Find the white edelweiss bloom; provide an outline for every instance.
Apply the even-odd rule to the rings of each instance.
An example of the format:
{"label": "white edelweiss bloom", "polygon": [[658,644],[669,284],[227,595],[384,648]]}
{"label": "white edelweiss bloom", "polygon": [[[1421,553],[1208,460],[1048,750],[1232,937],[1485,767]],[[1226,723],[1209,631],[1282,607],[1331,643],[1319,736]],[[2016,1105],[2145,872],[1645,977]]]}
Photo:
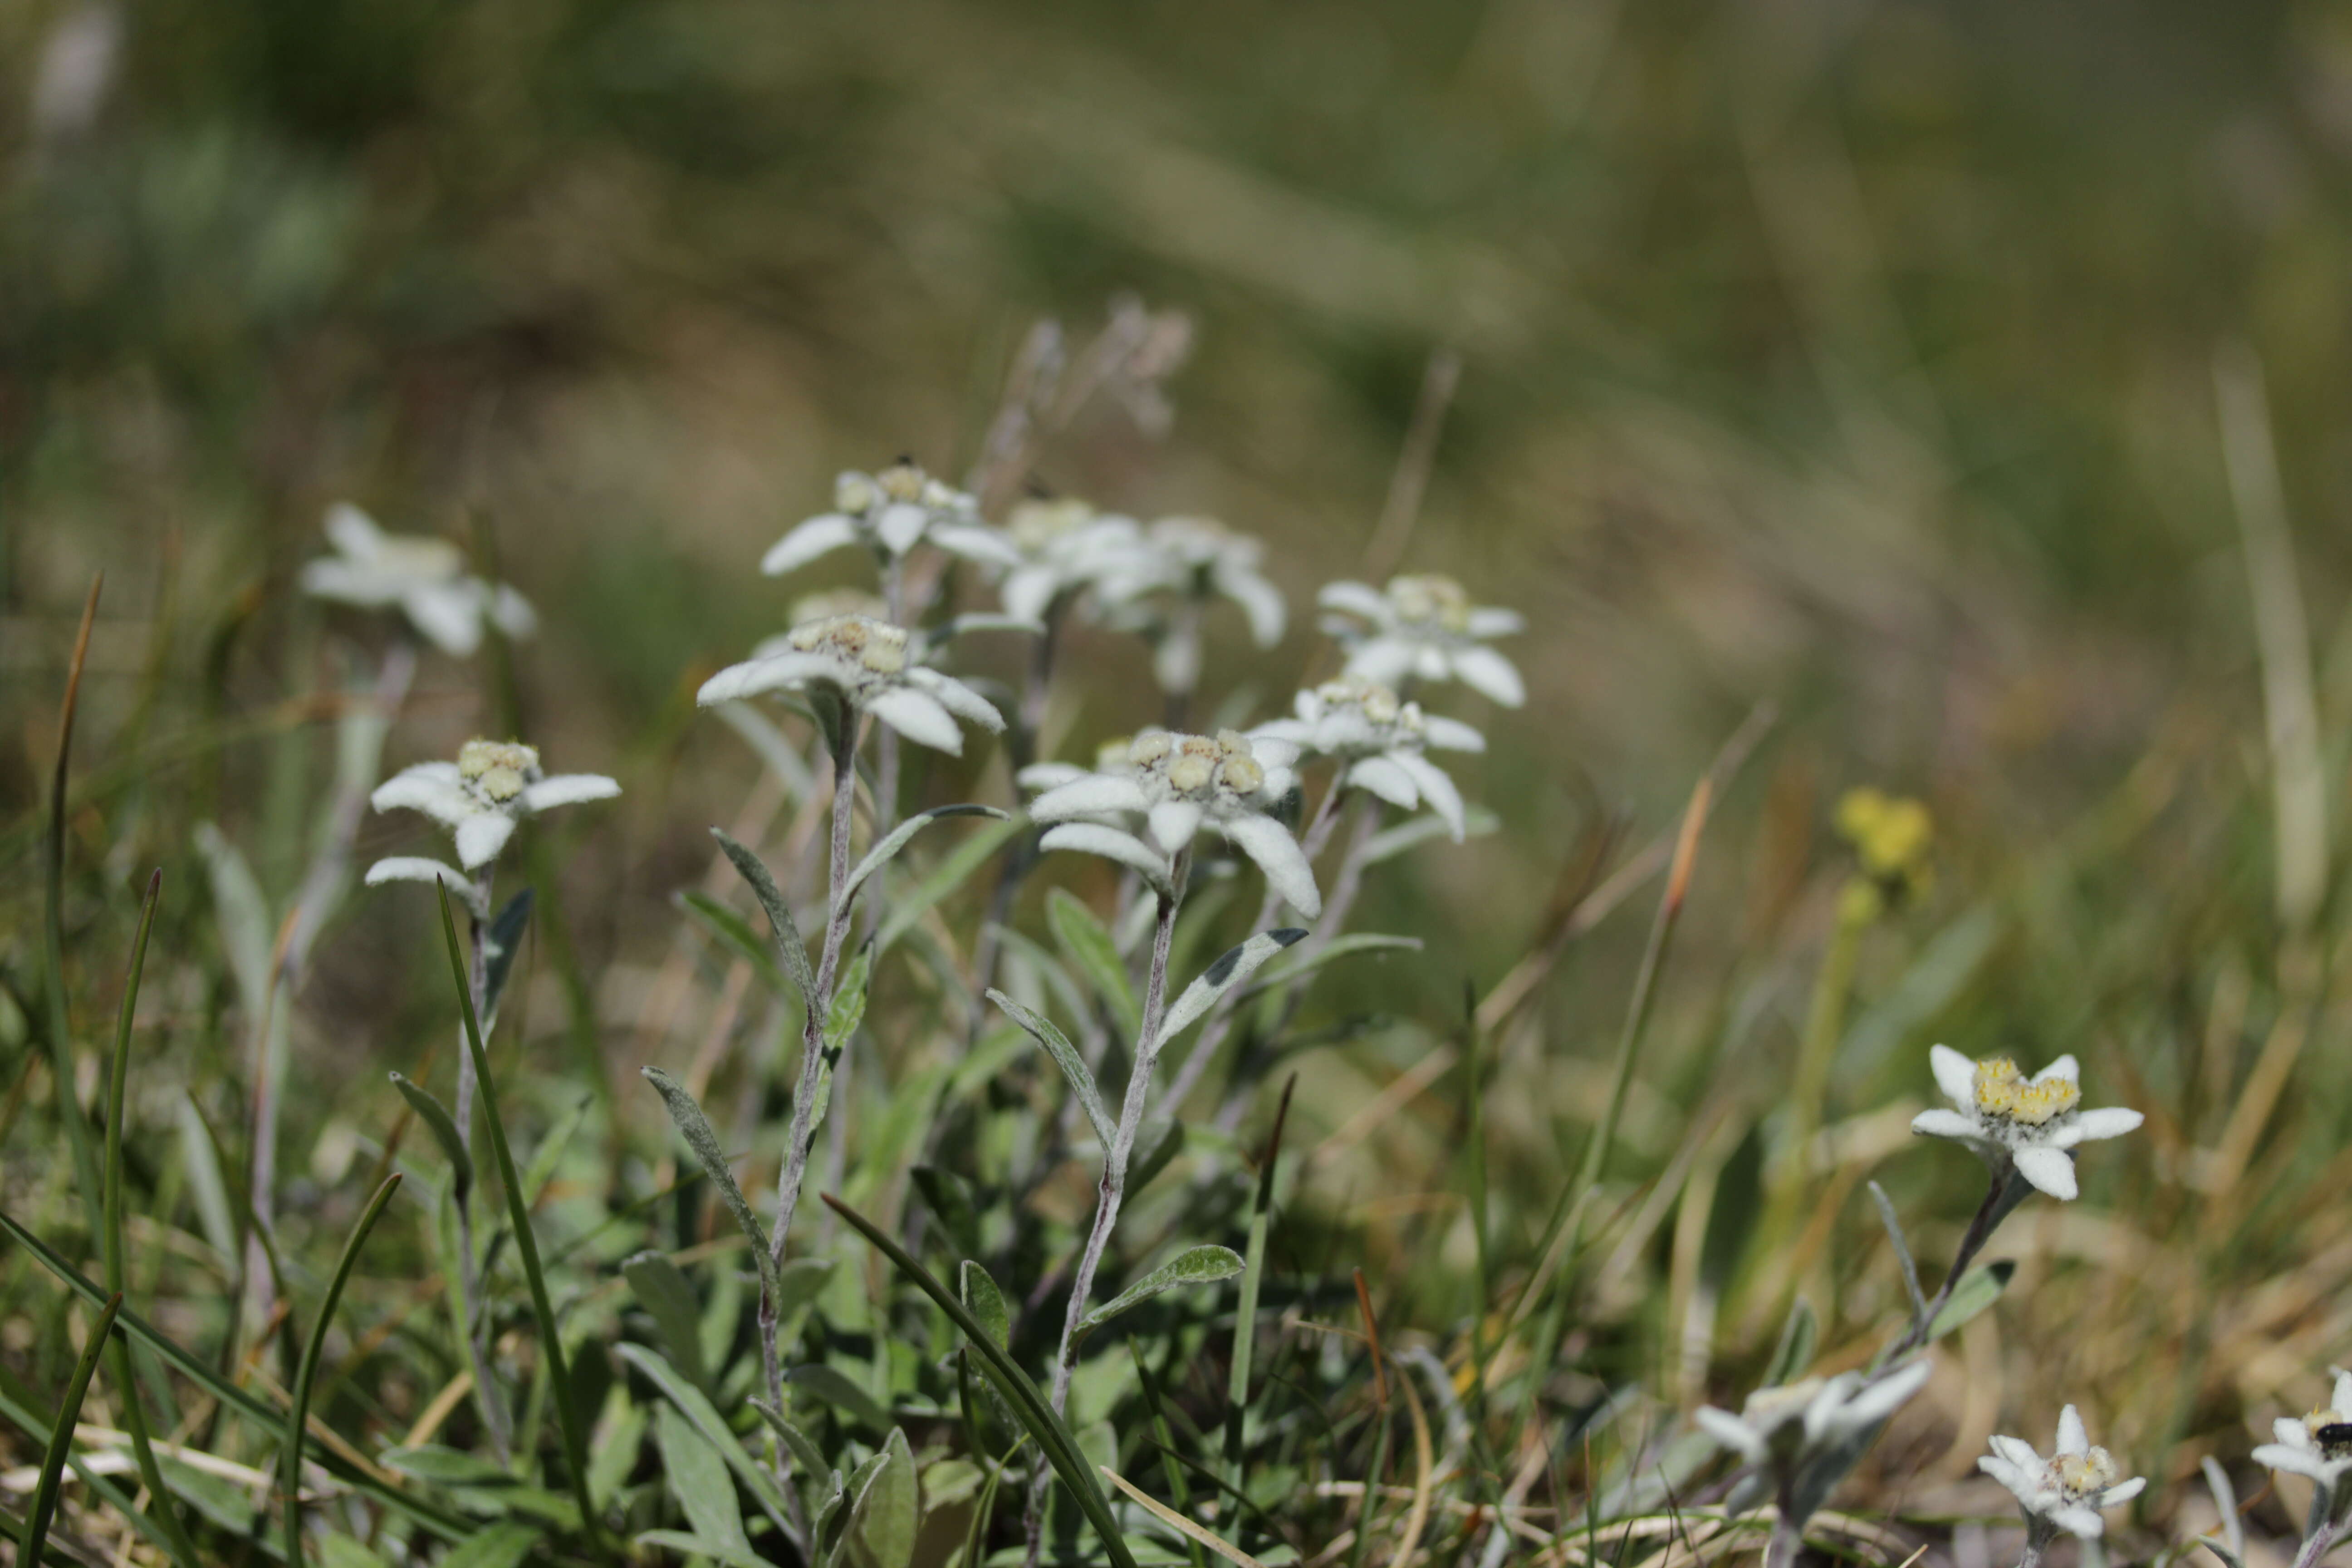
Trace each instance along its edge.
{"label": "white edelweiss bloom", "polygon": [[530,604],[514,589],[467,573],[463,552],[447,541],[434,537],[388,534],[355,506],[340,502],[329,510],[323,528],[337,553],[306,563],[299,578],[304,591],[315,597],[372,608],[397,607],[422,636],[456,658],[468,657],[479,647],[486,621],[511,638],[527,637],[536,627],[536,616]]}
{"label": "white edelweiss bloom", "polygon": [[2036,1189],[2062,1200],[2073,1200],[2078,1193],[2071,1151],[2082,1142],[2119,1136],[2137,1128],[2145,1119],[2140,1111],[2121,1108],[2080,1110],[2079,1066],[2074,1055],[2064,1055],[2028,1079],[2009,1058],[1992,1058],[1977,1063],[1939,1043],[1931,1049],[1931,1067],[1939,1089],[1959,1108],[1920,1111],[1912,1123],[1913,1131],[1965,1142],[1998,1172],[2008,1162]]}
{"label": "white edelweiss bloom", "polygon": [[993,706],[969,687],[915,660],[907,629],[869,616],[852,614],[809,622],[793,629],[775,650],[721,670],[700,687],[697,700],[703,707],[771,691],[824,687],[918,743],[959,755],[963,745],[957,718],[994,732],[1003,729],[1003,720]]}
{"label": "white edelweiss bloom", "polygon": [[2086,1539],[2097,1539],[2104,1531],[2101,1510],[2117,1506],[2138,1495],[2147,1485],[2144,1477],[2120,1480],[2120,1468],[2106,1449],[2091,1446],[2076,1407],[2069,1404],[2061,1414],[2054,1452],[2046,1461],[2028,1442],[1998,1434],[1989,1439],[1994,1453],[1979,1458],[1979,1469],[1999,1481],[2017,1498],[2031,1531],[2048,1537],[2061,1531]]}
{"label": "white edelweiss bloom", "polygon": [[[1129,744],[1124,769],[1089,773],[1049,788],[1029,808],[1034,821],[1057,824],[1040,839],[1042,848],[1082,850],[1122,861],[1165,885],[1175,858],[1204,826],[1220,834],[1256,862],[1275,891],[1309,920],[1320,915],[1321,899],[1305,854],[1288,829],[1269,815],[1292,788],[1295,750],[1284,742],[1255,742],[1230,729],[1212,737],[1150,730]],[[1139,833],[1117,825],[1133,818],[1142,819]]]}
{"label": "white edelweiss bloom", "polygon": [[[1091,769],[1076,763],[1049,761],[1032,763],[1015,773],[1015,784],[1032,795],[1042,795],[1061,786],[1098,775],[1124,775],[1131,770],[1129,759],[1133,737],[1119,736],[1100,743],[1095,763]],[[1116,827],[1129,827],[1140,820],[1133,814],[1112,811],[1061,820],[1087,821]]]}
{"label": "white edelweiss bloom", "polygon": [[[1096,578],[1096,593],[1116,623],[1154,624],[1148,602],[1161,594],[1201,605],[1216,596],[1232,600],[1244,611],[1255,646],[1269,648],[1280,640],[1287,620],[1284,595],[1261,572],[1264,551],[1261,542],[1206,517],[1171,517],[1156,521],[1144,531],[1141,547],[1108,563]],[[1197,680],[1201,658],[1200,631],[1190,618],[1156,622],[1160,635],[1154,656],[1155,675],[1164,690],[1190,691]]]}
{"label": "white edelweiss bloom", "polygon": [[1318,603],[1337,614],[1323,620],[1323,629],[1347,648],[1346,675],[1395,688],[1410,679],[1433,681],[1457,679],[1504,707],[1522,706],[1526,690],[1517,668],[1486,643],[1524,630],[1523,617],[1507,608],[1475,606],[1460,583],[1441,574],[1410,574],[1392,577],[1384,591],[1356,582],[1336,582],[1322,588]]}
{"label": "white edelweiss bloom", "polygon": [[1750,1460],[1789,1471],[1888,1416],[1924,1385],[1931,1368],[1921,1358],[1868,1382],[1856,1371],[1759,1390],[1750,1394],[1738,1415],[1714,1406],[1703,1406],[1695,1412],[1695,1420],[1710,1436]]}
{"label": "white edelweiss bloom", "polygon": [[1002,534],[982,521],[975,498],[932,478],[914,463],[904,459],[875,475],[845,470],[836,478],[834,510],[803,521],[771,547],[761,561],[762,573],[780,576],[838,548],[862,542],[890,558],[903,557],[919,542],[928,542],[948,552],[1007,566],[1018,563],[1019,554]]}
{"label": "white edelweiss bloom", "polygon": [[1400,700],[1389,687],[1344,678],[1297,694],[1294,719],[1269,721],[1249,731],[1253,737],[1280,740],[1297,745],[1302,756],[1333,757],[1347,762],[1346,783],[1409,811],[1425,800],[1460,843],[1465,833],[1465,805],[1453,779],[1424,757],[1426,748],[1483,752],[1485,740],[1475,729],[1455,720],[1425,715],[1416,702]]}
{"label": "white edelweiss bloom", "polygon": [[2252,1456],[2255,1461],[2273,1470],[2296,1474],[2315,1481],[2328,1492],[2328,1517],[2340,1519],[2352,1505],[2352,1490],[2339,1484],[2352,1467],[2352,1373],[2341,1368],[2330,1368],[2334,1377],[2333,1404],[2298,1419],[2280,1418],[2273,1423],[2275,1442],[2256,1447]]}
{"label": "white edelweiss bloom", "polygon": [[1141,527],[1130,517],[1098,513],[1088,503],[1073,499],[1023,501],[1008,516],[1003,536],[1019,554],[1018,563],[1008,568],[999,585],[1000,601],[1008,616],[1041,621],[1055,604],[1091,589],[1108,574],[1131,569],[1137,557],[1147,549]]}
{"label": "white edelweiss bloom", "polygon": [[[615,796],[621,792],[614,779],[594,774],[544,774],[535,748],[512,742],[498,742],[478,738],[465,742],[455,763],[436,762],[414,764],[380,784],[370,797],[375,811],[418,810],[452,829],[464,873],[476,873],[495,860],[520,820],[560,805]],[[377,861],[364,878],[370,886],[394,880],[439,880],[472,898],[472,879],[437,860],[403,856]]]}

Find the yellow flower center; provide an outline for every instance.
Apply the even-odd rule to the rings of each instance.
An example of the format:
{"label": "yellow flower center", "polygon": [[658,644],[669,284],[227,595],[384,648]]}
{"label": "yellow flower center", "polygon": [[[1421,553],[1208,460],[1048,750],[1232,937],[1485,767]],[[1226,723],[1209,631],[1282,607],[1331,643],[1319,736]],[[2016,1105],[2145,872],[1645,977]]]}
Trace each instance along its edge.
{"label": "yellow flower center", "polygon": [[1005,525],[1014,545],[1024,553],[1034,554],[1055,541],[1078,530],[1095,515],[1093,507],[1076,498],[1048,500],[1026,500],[1013,507]]}
{"label": "yellow flower center", "polygon": [[455,579],[463,574],[466,560],[457,546],[446,541],[434,537],[386,535],[379,542],[374,567],[396,575],[435,579]]}
{"label": "yellow flower center", "polygon": [[1433,625],[1450,633],[1466,633],[1471,605],[1468,594],[1456,580],[1440,574],[1402,575],[1391,579],[1386,591],[1392,608],[1402,622],[1417,625]]}
{"label": "yellow flower center", "polygon": [[2104,1447],[2093,1447],[2084,1454],[2054,1456],[2048,1468],[2048,1479],[2070,1501],[2077,1501],[2105,1490],[2118,1480],[2119,1468],[2110,1454]]}
{"label": "yellow flower center", "polygon": [[891,500],[900,502],[914,502],[923,499],[929,478],[922,468],[909,462],[902,462],[892,465],[875,477],[882,494]]}
{"label": "yellow flower center", "polygon": [[540,769],[539,755],[534,748],[514,742],[498,742],[478,738],[467,742],[460,750],[457,763],[460,777],[485,799],[502,805],[516,798]]}
{"label": "yellow flower center", "polygon": [[1973,1078],[1974,1100],[1980,1115],[2035,1127],[2045,1125],[2079,1106],[2080,1091],[2078,1085],[2063,1078],[2052,1078],[2037,1083],[2025,1078],[2011,1058],[1998,1058],[1979,1061]]}
{"label": "yellow flower center", "polygon": [[865,616],[851,614],[828,617],[794,626],[786,639],[791,647],[803,652],[824,652],[855,663],[866,671],[879,675],[896,675],[908,668],[909,637],[905,628]]}

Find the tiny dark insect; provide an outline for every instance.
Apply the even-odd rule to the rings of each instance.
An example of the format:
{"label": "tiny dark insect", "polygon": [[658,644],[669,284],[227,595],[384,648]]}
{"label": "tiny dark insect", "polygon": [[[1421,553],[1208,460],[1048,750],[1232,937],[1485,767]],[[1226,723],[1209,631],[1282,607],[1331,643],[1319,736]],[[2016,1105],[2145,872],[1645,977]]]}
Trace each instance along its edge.
{"label": "tiny dark insect", "polygon": [[2321,1426],[2315,1434],[2315,1440],[2326,1450],[2352,1445],[2352,1422],[2339,1422]]}

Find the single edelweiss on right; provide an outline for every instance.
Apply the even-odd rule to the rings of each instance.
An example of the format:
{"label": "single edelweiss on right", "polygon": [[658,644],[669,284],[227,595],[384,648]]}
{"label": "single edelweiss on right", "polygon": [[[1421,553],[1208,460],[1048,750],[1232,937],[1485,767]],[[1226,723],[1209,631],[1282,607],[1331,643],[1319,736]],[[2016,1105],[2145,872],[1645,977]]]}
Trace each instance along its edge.
{"label": "single edelweiss on right", "polygon": [[1914,1132],[1952,1139],[1970,1147],[1998,1173],[2011,1167],[2033,1187],[2063,1201],[2078,1196],[2072,1150],[2082,1142],[2118,1137],[2141,1126],[2143,1113],[2127,1108],[2082,1109],[2078,1063],[2072,1054],[2063,1056],[2029,1079],[2009,1058],[1992,1058],[1976,1062],[1941,1044],[1931,1048],[1931,1068],[1939,1089],[1958,1109],[1922,1110],[1911,1123]]}

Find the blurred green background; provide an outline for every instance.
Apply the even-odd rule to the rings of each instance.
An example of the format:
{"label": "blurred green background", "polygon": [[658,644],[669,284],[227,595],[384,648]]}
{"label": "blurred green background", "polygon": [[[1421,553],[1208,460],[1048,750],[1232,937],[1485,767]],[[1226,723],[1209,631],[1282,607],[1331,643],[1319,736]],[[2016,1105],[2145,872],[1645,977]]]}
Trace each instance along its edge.
{"label": "blurred green background", "polygon": [[[1866,942],[1833,1117],[1927,1091],[1924,1044],[2086,1057],[2092,1100],[2150,1109],[2129,1187],[2086,1179],[2171,1240],[2283,1268],[2322,1244],[2299,1229],[2347,1126],[2341,1089],[2293,1097],[2261,1158],[2277,1229],[2191,1237],[2193,1173],[2274,1018],[2272,841],[2255,622],[2215,405],[2216,354],[2266,385],[2336,816],[2352,677],[2346,280],[2352,252],[2352,13],[2334,5],[1744,0],[1617,4],[746,4],[737,0],[158,0],[121,5],[20,0],[0,11],[0,794],[12,826],[11,963],[35,952],[30,853],[73,624],[92,570],[107,569],[81,743],[155,786],[78,824],[118,918],[140,866],[179,856],[194,815],[218,813],[299,868],[269,791],[300,792],[251,747],[166,755],[163,741],[342,679],[321,615],[290,592],[330,500],[353,498],[394,529],[482,537],[543,616],[520,661],[524,711],[552,767],[618,773],[625,799],[564,825],[566,907],[589,964],[618,997],[672,948],[671,893],[708,864],[702,826],[738,809],[752,763],[689,708],[694,682],[778,626],[794,593],[751,570],[782,527],[825,503],[833,471],[907,453],[950,475],[969,467],[1023,334],[1048,315],[1082,339],[1124,290],[1196,321],[1164,439],[1108,412],[1052,444],[1037,479],[1139,515],[1204,511],[1265,537],[1295,623],[1279,658],[1259,659],[1230,623],[1209,679],[1277,709],[1314,651],[1312,590],[1357,569],[1433,351],[1463,363],[1408,560],[1528,614],[1526,712],[1460,707],[1496,743],[1465,780],[1506,826],[1462,851],[1423,853],[1375,889],[1361,924],[1428,936],[1428,963],[1366,977],[1364,995],[1444,1013],[1523,954],[1605,824],[1654,836],[1752,705],[1777,702],[1779,725],[1724,799],[1625,1136],[1654,1173],[1721,1060],[1759,1116],[1783,1076],[1845,864],[1826,828],[1837,794],[1864,782],[1926,797],[1939,825],[1937,888]],[[1496,1179],[1540,1219],[1597,1090],[1650,906],[1644,892],[1572,952],[1497,1068],[1529,1090],[1496,1110]],[[375,907],[330,938],[303,1037],[345,1041],[290,1134],[301,1150],[340,1081],[442,1016],[439,994],[393,995],[373,950],[422,933]],[[473,673],[432,661],[390,761],[443,754],[494,710]],[[2213,1415],[2196,1357],[2138,1400],[2126,1436],[2182,1436]],[[1906,1155],[1909,1198],[1964,1212],[1974,1195],[1942,1150]],[[2134,1281],[2123,1269],[2083,1282],[2071,1311],[2116,1310]],[[1439,1183],[1456,1128],[1440,1106],[1415,1146]],[[2148,1332],[2221,1335],[2189,1291]],[[2302,1375],[2291,1355],[2242,1376],[2249,1408]],[[1335,1128],[1370,1088],[1335,1077],[1310,1119]],[[1140,679],[1141,655],[1105,641],[1103,694]],[[1137,721],[1098,693],[1077,722],[1085,741]],[[199,880],[174,888],[186,943],[206,940]],[[661,1053],[613,1020],[616,1060]],[[364,852],[414,837],[376,823]]]}

